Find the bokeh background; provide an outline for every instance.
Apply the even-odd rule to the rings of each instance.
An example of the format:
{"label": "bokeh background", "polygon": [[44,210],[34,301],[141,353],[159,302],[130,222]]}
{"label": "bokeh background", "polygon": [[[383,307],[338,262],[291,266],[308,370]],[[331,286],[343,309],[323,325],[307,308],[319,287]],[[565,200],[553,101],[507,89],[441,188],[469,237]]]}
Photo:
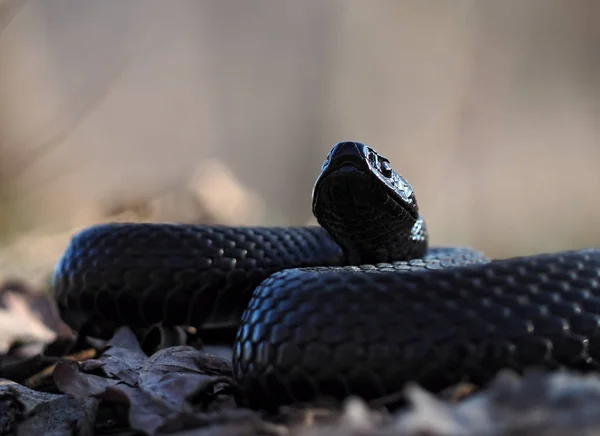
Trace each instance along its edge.
{"label": "bokeh background", "polygon": [[250,0],[0,0],[0,275],[23,275],[32,280],[52,268],[75,230],[100,221],[143,220],[238,224],[291,225],[311,223],[311,189],[327,151],[338,141],[349,139],[366,142],[387,156],[414,187],[434,244],[472,245],[498,257],[600,245],[600,2],[593,0],[450,0]]}

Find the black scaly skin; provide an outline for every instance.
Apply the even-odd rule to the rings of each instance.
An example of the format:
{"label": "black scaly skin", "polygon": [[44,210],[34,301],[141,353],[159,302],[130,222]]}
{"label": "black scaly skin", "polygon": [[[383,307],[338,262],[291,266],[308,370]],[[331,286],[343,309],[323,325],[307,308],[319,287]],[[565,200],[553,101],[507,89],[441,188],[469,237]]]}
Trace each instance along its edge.
{"label": "black scaly skin", "polygon": [[484,383],[504,367],[520,371],[531,365],[553,369],[563,366],[581,370],[598,370],[600,359],[600,295],[599,283],[600,255],[599,250],[588,250],[451,268],[452,264],[442,262],[443,269],[403,273],[387,272],[288,270],[274,274],[256,290],[242,321],[235,346],[234,369],[249,396],[248,403],[269,406],[284,403],[311,401],[319,395],[343,398],[352,394],[372,399],[399,391],[407,381],[414,381],[431,390],[438,391],[461,381]]}
{"label": "black scaly skin", "polygon": [[158,322],[209,327],[237,325],[243,310],[233,354],[234,371],[251,407],[269,407],[326,396],[342,399],[354,393],[370,400],[400,390],[408,380],[438,391],[458,381],[485,382],[501,368],[523,369],[532,366],[596,370],[600,357],[600,250],[566,252],[489,262],[480,252],[465,248],[427,248],[427,232],[410,185],[389,167],[386,159],[361,143],[340,143],[331,151],[313,190],[313,210],[322,228],[238,228],[158,224],[116,224],[96,226],[75,236],[55,272],[54,290],[64,319],[72,326],[106,336],[118,325],[144,326]]}
{"label": "black scaly skin", "polygon": [[288,268],[318,265],[332,266],[341,265],[343,261],[343,252],[321,227],[284,228],[205,226],[200,225],[115,223],[99,225],[86,229],[74,237],[56,268],[53,288],[63,319],[72,327],[102,337],[109,336],[117,326],[145,327],[161,322],[165,325],[186,325],[212,328],[237,326],[255,288],[265,279],[275,272]]}

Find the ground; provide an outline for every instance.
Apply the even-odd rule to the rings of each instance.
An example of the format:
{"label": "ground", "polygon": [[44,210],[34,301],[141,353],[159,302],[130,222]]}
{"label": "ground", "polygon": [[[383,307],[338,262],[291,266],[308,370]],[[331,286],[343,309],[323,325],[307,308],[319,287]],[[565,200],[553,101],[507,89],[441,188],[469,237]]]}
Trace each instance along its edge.
{"label": "ground", "polygon": [[[1,345],[0,374],[1,407],[0,428],[2,434],[102,435],[164,434],[187,435],[221,434],[226,435],[291,435],[314,436],[333,434],[348,435],[535,435],[600,434],[600,379],[595,375],[579,375],[566,372],[546,373],[533,371],[522,376],[507,372],[501,373],[488,385],[480,387],[462,384],[436,396],[416,386],[408,386],[394,398],[389,398],[367,404],[358,398],[350,398],[340,404],[329,403],[281,407],[275,414],[238,406],[243,399],[232,373],[230,349],[203,344],[197,332],[191,330],[158,328],[139,340],[129,328],[120,328],[109,341],[90,338],[78,338],[61,320],[51,295],[34,289],[24,281],[9,281],[0,286],[0,330],[3,334]],[[386,407],[399,398],[406,398],[406,405],[390,412]]]}

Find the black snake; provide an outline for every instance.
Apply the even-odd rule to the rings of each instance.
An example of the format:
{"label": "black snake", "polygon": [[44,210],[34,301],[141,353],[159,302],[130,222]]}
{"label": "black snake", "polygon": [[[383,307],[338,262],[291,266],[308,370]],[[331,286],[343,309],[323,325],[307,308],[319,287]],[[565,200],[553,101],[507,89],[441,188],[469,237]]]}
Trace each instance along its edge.
{"label": "black snake", "polygon": [[427,231],[410,184],[392,169],[388,160],[362,143],[346,142],[335,145],[324,164],[313,191],[313,211],[321,226],[268,228],[164,224],[108,224],[91,227],[75,236],[56,269],[53,288],[63,317],[71,326],[100,336],[110,334],[117,326],[143,327],[158,323],[213,328],[239,325],[233,356],[234,373],[250,404],[256,406],[311,401],[321,397],[343,398],[354,394],[369,400],[397,392],[410,380],[437,391],[460,381],[483,383],[504,367],[519,371],[532,366],[551,368],[567,367],[584,371],[597,369],[600,361],[600,250],[592,249],[490,261],[479,252],[466,248],[428,248]]}

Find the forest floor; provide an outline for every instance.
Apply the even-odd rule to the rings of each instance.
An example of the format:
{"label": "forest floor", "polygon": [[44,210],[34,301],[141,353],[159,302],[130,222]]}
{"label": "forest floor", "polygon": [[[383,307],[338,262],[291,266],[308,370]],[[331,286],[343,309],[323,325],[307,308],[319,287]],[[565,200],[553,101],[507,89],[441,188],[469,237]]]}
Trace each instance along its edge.
{"label": "forest floor", "polygon": [[406,399],[406,406],[390,411],[384,402],[368,404],[355,397],[338,404],[285,406],[274,413],[240,407],[240,394],[231,367],[231,348],[203,343],[197,332],[182,329],[172,330],[161,328],[139,340],[128,328],[119,329],[110,340],[79,339],[61,319],[52,296],[22,280],[9,280],[0,285],[0,434],[102,435],[168,434],[181,435],[292,435],[312,436],[331,435],[600,435],[600,379],[595,375],[579,375],[565,372],[545,373],[534,371],[521,376],[504,371],[487,386],[458,385],[438,395],[426,392],[417,386],[409,386],[397,395]]}

